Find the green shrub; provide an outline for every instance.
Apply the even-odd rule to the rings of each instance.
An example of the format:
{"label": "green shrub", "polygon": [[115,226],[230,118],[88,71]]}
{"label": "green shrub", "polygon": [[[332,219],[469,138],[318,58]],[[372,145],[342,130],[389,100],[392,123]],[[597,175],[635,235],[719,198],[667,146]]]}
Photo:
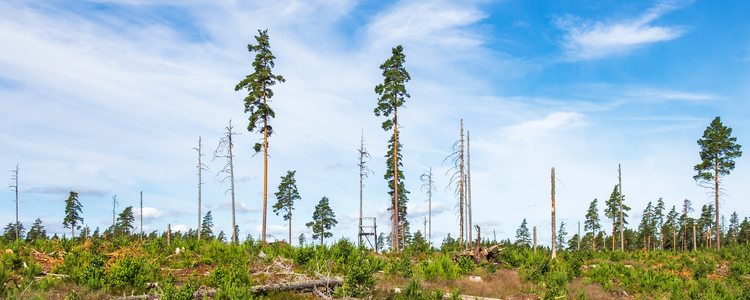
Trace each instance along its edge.
{"label": "green shrub", "polygon": [[476,265],[473,259],[469,257],[465,256],[461,256],[463,257],[460,257],[457,263],[458,263],[458,267],[462,275],[463,274],[468,274],[472,272],[472,271],[476,269]]}
{"label": "green shrub", "polygon": [[373,263],[371,262],[377,258],[371,257],[355,256],[352,263],[349,266],[349,270],[344,283],[344,290],[346,295],[354,297],[362,297],[372,289],[375,283],[375,281],[372,276],[372,272],[376,271],[377,263]]}
{"label": "green shrub", "polygon": [[193,294],[199,287],[199,285],[189,282],[184,284],[182,288],[177,288],[174,284],[172,280],[167,280],[162,282],[160,290],[162,294],[161,300],[193,300]]}
{"label": "green shrub", "polygon": [[296,250],[293,256],[293,261],[296,265],[301,266],[305,266],[308,262],[314,258],[316,253],[314,249],[310,247],[301,247]]}
{"label": "green shrub", "polygon": [[412,277],[413,273],[411,259],[405,255],[403,255],[399,258],[391,261],[388,270],[388,274],[395,274],[402,277],[407,278]]}
{"label": "green shrub", "polygon": [[107,270],[105,280],[108,284],[114,287],[132,287],[143,288],[146,282],[153,281],[156,277],[157,268],[146,262],[146,258],[139,256],[134,257],[126,256],[121,258],[112,266]]}
{"label": "green shrub", "polygon": [[235,262],[228,266],[218,266],[206,279],[206,285],[211,287],[218,288],[244,287],[251,286],[255,284],[254,280],[250,276],[248,268],[245,265],[238,262]]}
{"label": "green shrub", "polygon": [[78,275],[74,280],[78,283],[86,286],[93,289],[97,289],[101,288],[104,284],[104,279],[105,277],[104,272],[105,262],[101,257],[97,255],[92,255],[88,263]]}

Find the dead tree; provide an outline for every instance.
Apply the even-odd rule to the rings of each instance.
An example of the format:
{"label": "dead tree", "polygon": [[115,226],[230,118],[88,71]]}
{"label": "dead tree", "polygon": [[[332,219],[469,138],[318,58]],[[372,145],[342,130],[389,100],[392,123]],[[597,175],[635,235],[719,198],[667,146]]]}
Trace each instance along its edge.
{"label": "dead tree", "polygon": [[[231,188],[225,192],[225,196],[227,191],[231,191],[232,205],[232,228],[236,228],[235,213],[235,194],[233,170],[233,147],[232,136],[237,133],[232,133],[233,127],[231,124],[231,118],[229,124],[225,129],[227,130],[224,137],[221,138],[217,147],[213,154],[213,159],[219,158],[219,157],[227,159],[227,163],[223,169],[217,173],[217,176],[223,173],[229,174],[221,180],[222,184],[226,179],[230,179]],[[236,230],[233,230],[232,237],[232,242],[237,244],[238,240],[236,234]]]}
{"label": "dead tree", "polygon": [[430,167],[429,171],[422,174],[420,178],[423,183],[422,187],[423,191],[427,187],[428,203],[429,228],[428,239],[428,244],[431,244],[431,204],[432,192],[435,187],[432,178],[432,172]]}
{"label": "dead tree", "polygon": [[464,152],[463,120],[461,118],[461,127],[460,140],[454,143],[452,147],[453,152],[449,156],[444,159],[443,164],[448,160],[452,160],[453,166],[446,172],[446,176],[449,172],[453,172],[446,190],[455,184],[456,185],[454,194],[459,199],[457,206],[459,210],[460,236],[459,240],[461,244],[467,243],[464,237],[464,217],[465,175]]}
{"label": "dead tree", "polygon": [[[467,210],[468,208],[467,214],[468,228],[471,229],[473,224],[472,215],[471,189],[470,170],[470,143],[469,132],[467,129],[467,147],[466,151],[467,167],[467,196],[466,200],[467,204]],[[469,240],[472,240],[472,232],[473,231],[469,230]]]}
{"label": "dead tree", "polygon": [[139,240],[142,239],[143,235],[143,191],[141,191],[140,194],[140,234]]}
{"label": "dead tree", "polygon": [[552,167],[551,172],[551,215],[552,243],[551,241],[552,247],[552,254],[551,256],[553,259],[556,258],[556,209],[555,204],[556,206],[555,193],[555,169],[556,168]]}
{"label": "dead tree", "polygon": [[16,167],[14,170],[10,170],[12,174],[12,178],[11,178],[14,182],[14,184],[9,186],[9,188],[11,188],[15,190],[15,207],[16,217],[15,230],[16,240],[19,239],[19,232],[20,228],[19,224],[18,215],[19,215],[18,210],[19,195],[18,188],[18,179],[19,167],[18,163]]}
{"label": "dead tree", "polygon": [[[371,160],[371,157],[367,150],[364,147],[364,140],[363,133],[362,131],[361,140],[361,145],[359,151],[360,158],[359,161],[359,165],[360,173],[359,171],[360,179],[360,204],[359,227],[358,229],[361,234],[362,229],[363,207],[363,178],[368,176],[372,171],[366,166],[366,160],[364,159]],[[358,246],[361,246],[362,242],[362,236],[358,234],[359,235],[358,242]]]}
{"label": "dead tree", "polygon": [[533,250],[535,254],[537,251],[537,235],[536,226],[533,226]]}
{"label": "dead tree", "polygon": [[620,235],[621,247],[621,251],[624,251],[624,242],[623,217],[622,200],[623,194],[621,180],[621,164],[618,164],[618,179],[619,199],[619,203],[620,209],[619,207],[620,219]]}
{"label": "dead tree", "polygon": [[114,233],[116,223],[115,222],[116,208],[119,207],[119,203],[116,199],[116,195],[113,195],[113,209],[112,211],[113,217],[112,232]]}
{"label": "dead tree", "polygon": [[199,144],[197,148],[192,148],[198,152],[198,163],[197,167],[198,173],[198,225],[197,229],[198,235],[198,239],[202,238],[201,237],[201,217],[202,219],[201,211],[202,203],[201,205],[202,189],[202,170],[208,170],[208,166],[202,163],[202,157],[204,156],[202,153],[202,140],[200,135],[199,137]]}

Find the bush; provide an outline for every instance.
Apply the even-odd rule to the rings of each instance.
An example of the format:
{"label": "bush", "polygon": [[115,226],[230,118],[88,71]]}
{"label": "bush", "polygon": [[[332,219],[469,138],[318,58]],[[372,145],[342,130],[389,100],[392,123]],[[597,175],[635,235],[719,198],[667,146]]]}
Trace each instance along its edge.
{"label": "bush", "polygon": [[153,281],[156,277],[157,268],[147,263],[145,258],[136,256],[136,257],[126,256],[121,258],[111,267],[107,270],[105,280],[108,284],[114,287],[134,287],[143,288],[146,282]]}
{"label": "bush", "polygon": [[93,289],[97,289],[101,288],[104,284],[104,277],[105,279],[104,270],[105,262],[99,255],[95,255],[90,258],[88,263],[78,275],[74,280],[78,283],[86,286]]}
{"label": "bush", "polygon": [[251,286],[255,284],[254,280],[250,277],[248,268],[244,265],[238,262],[235,262],[228,266],[219,266],[210,274],[206,280],[206,285],[212,287],[222,289],[228,289],[234,287],[244,287]]}
{"label": "bush", "polygon": [[388,269],[388,273],[397,275],[406,278],[412,277],[413,273],[411,259],[406,256],[407,255],[403,255],[399,258],[391,261]]}
{"label": "bush", "polygon": [[174,285],[173,280],[167,280],[162,282],[160,290],[162,294],[161,300],[193,300],[193,294],[200,286],[190,282],[186,283],[182,288],[178,288]]}
{"label": "bush", "polygon": [[371,274],[377,269],[378,264],[372,262],[377,258],[371,257],[355,256],[352,263],[349,266],[349,271],[344,284],[345,295],[346,294],[353,297],[362,297],[372,289],[375,282]]}
{"label": "bush", "polygon": [[463,257],[460,257],[457,263],[458,263],[458,267],[462,275],[463,274],[468,274],[472,272],[472,271],[476,269],[476,265],[473,259],[469,257],[465,256],[461,256]]}

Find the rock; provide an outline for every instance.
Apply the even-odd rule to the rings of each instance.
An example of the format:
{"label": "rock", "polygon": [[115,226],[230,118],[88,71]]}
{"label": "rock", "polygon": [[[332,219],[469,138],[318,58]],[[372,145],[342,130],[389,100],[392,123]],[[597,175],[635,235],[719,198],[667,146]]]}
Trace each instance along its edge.
{"label": "rock", "polygon": [[615,296],[628,297],[630,296],[623,290],[618,290],[614,289],[610,291],[611,295]]}
{"label": "rock", "polygon": [[480,276],[469,276],[468,281],[469,279],[469,283],[470,282],[482,283],[483,282]]}
{"label": "rock", "polygon": [[265,258],[263,259],[267,258],[267,256],[262,250],[259,254],[260,259],[261,258]]}
{"label": "rock", "polygon": [[175,255],[178,255],[180,253],[181,249],[180,248],[176,248],[175,251]]}
{"label": "rock", "polygon": [[401,289],[399,288],[394,288],[394,293],[399,293],[400,294],[401,293]]}

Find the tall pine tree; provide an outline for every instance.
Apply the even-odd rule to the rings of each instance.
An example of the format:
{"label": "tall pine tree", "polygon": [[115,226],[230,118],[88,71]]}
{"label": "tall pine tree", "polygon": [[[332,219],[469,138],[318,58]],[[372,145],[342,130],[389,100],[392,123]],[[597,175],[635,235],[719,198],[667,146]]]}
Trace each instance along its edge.
{"label": "tall pine tree", "polygon": [[295,200],[301,200],[296,184],[296,180],[294,177],[296,171],[288,171],[286,175],[281,177],[281,182],[279,186],[279,191],[275,193],[277,199],[277,203],[273,205],[273,211],[278,216],[280,212],[284,213],[283,219],[289,222],[289,242],[291,245],[291,223],[293,206]]}
{"label": "tall pine tree", "polygon": [[619,229],[618,224],[619,226],[621,215],[623,219],[623,226],[629,223],[624,219],[628,217],[628,215],[626,212],[632,209],[623,203],[622,204],[622,212],[620,212],[620,205],[621,201],[624,202],[624,194],[621,198],[619,190],[619,185],[615,185],[610,197],[605,203],[606,206],[604,211],[605,215],[608,219],[612,220],[613,225],[612,244],[612,250],[614,251],[615,246],[615,242]]}
{"label": "tall pine tree", "polygon": [[[382,123],[382,128],[386,131],[393,129],[394,134],[390,140],[389,145],[389,153],[386,157],[390,156],[385,176],[386,180],[390,180],[389,185],[390,189],[389,194],[393,200],[391,210],[393,218],[392,225],[393,229],[392,238],[396,250],[400,250],[399,245],[403,242],[406,224],[406,219],[400,220],[402,214],[400,200],[404,202],[406,192],[399,191],[403,186],[403,175],[399,168],[401,161],[401,156],[399,152],[401,146],[398,136],[398,108],[404,105],[405,100],[411,96],[406,92],[405,83],[410,80],[410,76],[404,67],[405,57],[403,53],[403,48],[400,44],[399,46],[392,48],[392,56],[380,66],[384,79],[383,83],[379,84],[375,87],[375,92],[380,96],[378,100],[377,106],[374,110],[375,115],[388,117],[393,116]],[[405,205],[403,205],[404,209],[403,215],[406,216]],[[399,238],[399,228],[400,227],[402,236]]]}
{"label": "tall pine tree", "polygon": [[734,158],[738,158],[742,155],[741,146],[736,143],[737,137],[731,137],[732,129],[722,124],[720,117],[717,116],[705,130],[702,138],[697,141],[701,149],[700,154],[701,163],[697,164],[693,169],[699,173],[692,177],[700,183],[707,185],[713,183],[712,187],[715,193],[715,217],[716,239],[716,249],[720,251],[721,242],[720,238],[719,211],[720,177],[727,175],[735,168]]}
{"label": "tall pine tree", "polygon": [[69,197],[65,202],[66,203],[65,212],[65,217],[63,221],[64,228],[71,228],[71,238],[75,237],[74,232],[75,228],[80,228],[80,224],[83,223],[82,212],[82,206],[79,201],[77,192],[71,191]]}
{"label": "tall pine tree", "polygon": [[255,37],[257,45],[248,44],[248,51],[252,53],[257,52],[253,64],[254,72],[248,76],[235,86],[235,91],[239,91],[246,88],[250,94],[244,99],[245,113],[250,112],[249,123],[247,128],[249,132],[259,131],[263,133],[263,143],[256,143],[253,149],[257,152],[264,151],[264,181],[263,204],[262,237],[262,243],[266,243],[267,196],[268,176],[268,138],[273,132],[269,118],[275,118],[275,113],[267,103],[272,98],[274,94],[270,87],[279,82],[286,82],[283,77],[272,73],[275,58],[270,49],[269,37],[266,30],[258,30],[259,35]]}
{"label": "tall pine tree", "polygon": [[594,199],[591,203],[586,215],[586,220],[584,223],[584,231],[592,230],[592,250],[596,250],[596,245],[595,241],[596,231],[597,230],[601,229],[599,214],[597,206],[598,200]]}

